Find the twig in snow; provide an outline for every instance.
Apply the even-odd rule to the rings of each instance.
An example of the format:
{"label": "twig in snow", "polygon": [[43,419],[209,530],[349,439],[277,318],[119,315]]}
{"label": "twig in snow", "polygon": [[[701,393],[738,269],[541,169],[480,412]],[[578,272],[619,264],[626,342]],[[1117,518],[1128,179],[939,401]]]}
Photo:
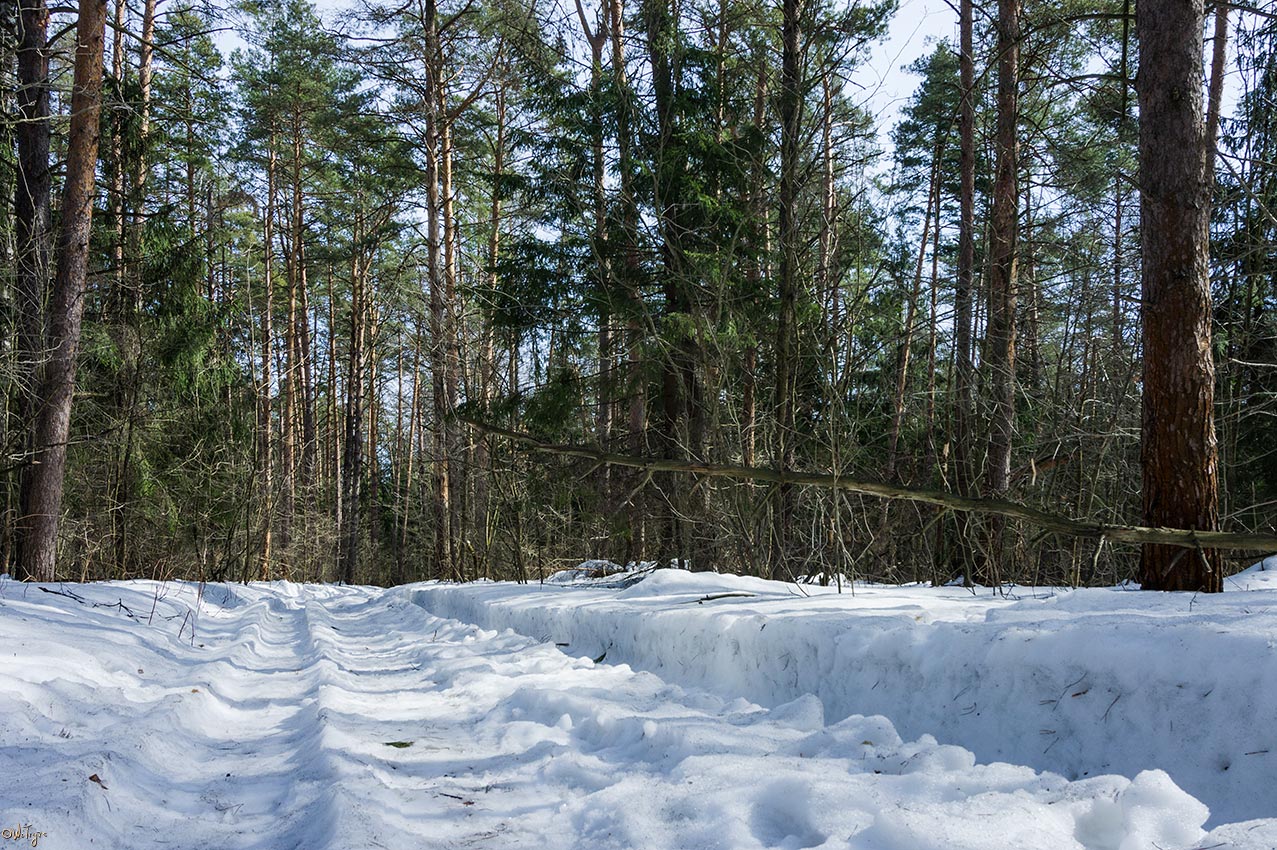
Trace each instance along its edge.
{"label": "twig in snow", "polygon": [[[1058,708],[1059,703],[1067,693],[1086,679],[1086,672],[1083,675],[1073,682],[1067,685],[1062,691],[1059,697],[1053,700],[1044,700],[1040,701],[1040,705],[1052,704],[1054,708]],[[1089,690],[1089,688],[1071,695],[1077,697],[1082,695]]]}
{"label": "twig in snow", "polygon": [[97,608],[117,608],[123,613],[131,619],[137,619],[133,612],[123,603],[122,598],[120,598],[118,602],[113,604],[101,603],[92,603],[92,607]]}
{"label": "twig in snow", "polygon": [[1116,703],[1120,699],[1123,694],[1119,693],[1110,704],[1103,715],[1102,720],[1106,722],[1109,714]]}
{"label": "twig in snow", "polygon": [[438,795],[461,801],[466,806],[473,806],[475,802],[466,799],[463,797],[443,792],[437,792]]}
{"label": "twig in snow", "polygon": [[62,590],[53,590],[37,584],[38,589],[43,592],[55,595],[63,596],[74,600],[81,604],[85,604],[86,600],[83,598],[70,591]]}
{"label": "twig in snow", "polygon": [[714,601],[719,599],[739,597],[752,597],[756,594],[745,592],[725,592],[716,594],[710,594],[700,598],[692,600],[684,600],[683,604],[689,604],[693,602],[700,604],[710,601]]}
{"label": "twig in snow", "polygon": [[159,593],[161,585],[157,583],[153,599],[153,603],[151,611],[148,617],[148,625],[151,625],[157,608]]}

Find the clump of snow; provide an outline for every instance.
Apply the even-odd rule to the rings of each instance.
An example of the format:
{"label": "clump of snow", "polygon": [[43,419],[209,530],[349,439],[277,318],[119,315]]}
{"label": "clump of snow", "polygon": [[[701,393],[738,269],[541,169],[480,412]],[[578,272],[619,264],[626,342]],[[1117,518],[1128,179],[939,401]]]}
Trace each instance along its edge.
{"label": "clump of snow", "polygon": [[568,586],[625,587],[643,580],[657,567],[656,562],[633,563],[623,566],[607,560],[589,560],[581,563],[575,568],[556,571],[543,579],[542,583],[557,586]]}

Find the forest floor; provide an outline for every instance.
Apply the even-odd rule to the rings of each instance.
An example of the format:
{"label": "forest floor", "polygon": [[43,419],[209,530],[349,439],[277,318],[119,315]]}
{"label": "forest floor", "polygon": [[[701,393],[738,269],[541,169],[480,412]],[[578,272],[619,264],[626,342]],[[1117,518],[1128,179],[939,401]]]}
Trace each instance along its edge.
{"label": "forest floor", "polygon": [[[790,848],[1126,850],[1277,847],[1277,818],[1277,774],[1265,748],[1272,739],[1277,637],[1270,590],[1235,591],[1183,610],[1189,599],[1110,590],[984,598],[949,589],[857,587],[855,596],[751,580],[660,571],[628,589],[577,581],[544,585],[415,585],[391,590],[277,583],[246,586],[139,582],[41,586],[0,580],[0,846],[342,850],[365,848]],[[1033,728],[1033,749],[1091,751],[1091,745],[1049,740],[1057,735],[1107,737],[1120,769],[1144,756],[1124,700],[1145,712],[1174,666],[1193,699],[1171,700],[1166,712],[1202,702],[1228,730],[1186,729],[1206,760],[1230,740],[1255,789],[1225,810],[1251,819],[1229,824],[1176,784],[1201,778],[1176,755],[1161,769],[1075,777],[1005,762],[977,763],[977,754],[921,733],[895,731],[927,721],[941,692],[951,714],[999,714],[1003,738],[1021,734],[1013,706],[1022,703],[1032,725],[1053,711],[1055,729]],[[1152,672],[1115,673],[1131,659],[1121,645],[1138,626]],[[521,629],[494,631],[439,615],[498,621]],[[1193,641],[1211,640],[1212,667],[1202,671]],[[1074,682],[1072,664],[1089,652],[1091,679]],[[1220,699],[1197,692],[1217,679],[1228,679]],[[1248,703],[1245,729],[1230,714],[1234,702]],[[881,687],[861,689],[862,673],[876,669]],[[980,680],[956,697],[950,690],[965,675]],[[1057,706],[1029,704],[1048,685]],[[937,724],[944,738],[965,733],[961,724]],[[973,648],[991,640],[1003,655],[975,654]],[[969,730],[976,750],[987,748],[976,725]],[[845,712],[859,691],[866,711]],[[992,694],[1008,686],[1016,693],[1000,702]],[[882,691],[888,712],[866,696]],[[1160,714],[1143,720],[1159,735]],[[1255,587],[1277,586],[1256,572]]]}

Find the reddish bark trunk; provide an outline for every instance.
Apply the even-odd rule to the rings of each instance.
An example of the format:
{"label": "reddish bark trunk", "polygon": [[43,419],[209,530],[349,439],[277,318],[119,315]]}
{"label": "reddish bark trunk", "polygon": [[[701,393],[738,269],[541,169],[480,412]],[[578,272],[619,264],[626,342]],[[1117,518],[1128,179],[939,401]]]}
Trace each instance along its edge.
{"label": "reddish bark trunk", "polygon": [[[1144,387],[1142,445],[1144,525],[1214,531],[1219,525],[1217,482],[1217,445],[1213,413],[1214,369],[1211,346],[1211,300],[1208,264],[1210,192],[1205,151],[1208,136],[1203,119],[1203,0],[1151,0],[1137,7],[1137,30],[1140,53],[1139,100]],[[1218,592],[1223,589],[1220,553],[1147,544],[1142,551],[1141,580],[1146,589]]]}
{"label": "reddish bark trunk", "polygon": [[104,52],[105,0],[81,0],[78,22],[69,137],[56,275],[49,305],[49,322],[46,343],[50,353],[41,370],[36,406],[32,465],[23,487],[25,523],[20,556],[27,575],[48,582],[54,579],[58,524],[61,508],[77,356],[84,305],[98,146]]}

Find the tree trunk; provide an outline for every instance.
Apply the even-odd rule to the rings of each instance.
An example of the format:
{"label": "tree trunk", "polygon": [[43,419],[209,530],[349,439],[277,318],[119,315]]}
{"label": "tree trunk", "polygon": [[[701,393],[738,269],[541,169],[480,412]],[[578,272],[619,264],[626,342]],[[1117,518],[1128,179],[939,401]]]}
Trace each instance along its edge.
{"label": "tree trunk", "polygon": [[86,287],[99,133],[106,11],[106,0],[81,0],[76,30],[77,37],[65,184],[63,195],[56,276],[51,294],[47,343],[50,354],[41,371],[35,419],[33,465],[25,483],[23,516],[27,519],[20,555],[25,573],[39,580],[52,581],[55,570],[58,524],[61,507],[78,350]]}
{"label": "tree trunk", "polygon": [[[1218,451],[1213,414],[1214,372],[1211,344],[1211,298],[1208,265],[1210,193],[1206,128],[1203,121],[1202,68],[1204,10],[1202,0],[1151,0],[1137,7],[1137,34],[1140,52],[1139,109],[1144,387],[1142,432],[1143,510],[1145,525],[1213,531],[1219,526],[1217,479]],[[1145,589],[1222,591],[1222,560],[1217,550],[1182,550],[1153,544],[1143,546],[1140,578]]]}
{"label": "tree trunk", "polygon": [[440,143],[440,54],[436,0],[424,0],[422,25],[425,33],[425,80],[424,105],[426,112],[425,141],[427,209],[427,271],[429,294],[430,357],[433,407],[431,457],[433,492],[434,546],[434,577],[450,579],[457,578],[451,523],[453,512],[450,502],[452,490],[449,474],[447,432],[450,410],[447,403],[447,329],[444,270],[441,246],[439,165]]}
{"label": "tree trunk", "polygon": [[262,542],[258,573],[259,580],[268,580],[271,571],[274,499],[272,398],[272,363],[274,347],[273,328],[274,292],[272,230],[274,214],[275,172],[276,157],[273,133],[268,143],[267,193],[263,232],[264,304],[261,320],[261,334],[262,386],[260,402],[259,461],[262,482],[261,501]]}
{"label": "tree trunk", "polygon": [[[1016,371],[1016,335],[1018,227],[1018,78],[1020,27],[1020,0],[999,0],[996,157],[990,229],[989,296],[986,346],[991,394],[988,447],[984,486],[986,498],[1004,498],[1009,489],[1014,422]],[[983,578],[994,585],[998,582],[1003,552],[1003,518],[991,517]]]}
{"label": "tree trunk", "polygon": [[118,102],[116,108],[122,115],[113,125],[111,141],[111,153],[112,183],[109,197],[113,232],[113,285],[117,311],[125,299],[125,168],[123,148],[124,79],[125,73],[126,0],[115,0],[113,44],[112,55],[112,73]]}
{"label": "tree trunk", "polygon": [[291,238],[290,261],[290,302],[295,296],[298,307],[295,312],[293,333],[298,360],[300,388],[301,447],[299,484],[302,491],[308,518],[316,508],[315,475],[317,444],[315,417],[315,400],[309,317],[309,298],[305,246],[305,186],[303,180],[303,118],[299,114],[293,121]]}
{"label": "tree trunk", "polygon": [[[575,0],[578,18],[591,49],[591,76],[590,81],[592,133],[594,226],[593,243],[598,328],[597,389],[595,416],[595,430],[600,446],[610,447],[613,424],[613,373],[612,298],[613,286],[607,228],[606,165],[604,148],[605,134],[602,111],[602,96],[603,52],[608,42],[606,29],[601,22],[597,32],[592,31],[580,0]],[[610,498],[611,471],[603,468],[597,475],[597,491],[600,515],[609,516],[611,511]],[[498,123],[498,139],[502,139],[503,123]]]}
{"label": "tree trunk", "polygon": [[[499,87],[496,94],[496,133],[492,150],[493,162],[493,186],[490,201],[487,258],[489,272],[488,287],[494,294],[500,283],[496,266],[500,258],[502,214],[502,182],[505,171],[506,143],[506,101],[504,87]],[[491,498],[491,437],[482,432],[476,439],[476,459],[474,473],[477,529],[482,541],[481,568],[482,577],[488,577],[491,569],[492,543],[490,528],[492,521]],[[485,414],[494,398],[496,378],[494,331],[489,317],[485,316],[480,357],[479,395]]]}
{"label": "tree trunk", "polygon": [[466,501],[464,450],[464,436],[461,424],[453,418],[459,398],[460,358],[459,335],[461,330],[459,317],[457,279],[458,229],[456,223],[453,181],[452,177],[454,156],[452,131],[453,117],[448,113],[446,92],[441,84],[436,91],[439,101],[438,146],[440,208],[442,231],[443,265],[442,345],[445,359],[444,384],[444,422],[445,440],[444,461],[448,467],[449,547],[453,569],[464,579],[463,538]]}
{"label": "tree trunk", "polygon": [[[960,37],[959,68],[961,95],[958,121],[960,142],[959,247],[954,299],[954,408],[952,434],[953,477],[957,492],[963,496],[971,495],[974,472],[971,456],[974,370],[972,356],[975,249],[975,86],[973,32],[973,0],[960,0]],[[958,567],[965,579],[970,583],[973,563],[969,516],[960,515],[955,518],[958,534]]]}
{"label": "tree trunk", "polygon": [[[612,269],[626,297],[627,318],[626,322],[628,421],[630,451],[641,454],[648,450],[647,429],[647,390],[643,367],[643,295],[639,285],[640,260],[637,245],[638,217],[634,183],[635,171],[631,119],[632,99],[625,65],[624,44],[624,0],[608,0],[607,13],[611,46],[613,82],[617,93],[616,124],[621,241],[613,254],[621,258],[620,267]],[[640,562],[647,554],[645,491],[644,479],[637,474],[632,478],[633,490],[628,507],[628,538],[622,560]]]}
{"label": "tree trunk", "polygon": [[[22,0],[18,9],[17,80],[17,106],[21,118],[15,130],[18,166],[14,196],[17,323],[16,346],[16,418],[25,432],[22,439],[23,459],[29,465],[34,459],[33,433],[30,424],[37,408],[37,382],[46,353],[45,346],[46,298],[49,281],[49,257],[51,174],[49,164],[50,142],[50,103],[47,37],[48,15],[44,0]],[[22,541],[31,531],[27,486],[34,469],[27,464],[20,473],[19,512],[15,529],[18,576],[41,577],[27,573]]]}
{"label": "tree trunk", "polygon": [[[365,267],[357,251],[351,262],[352,286],[350,312],[350,330],[346,389],[343,465],[342,473],[344,510],[339,531],[341,539],[340,575],[347,584],[354,584],[359,557],[361,506],[362,463],[364,455],[364,396],[365,364],[364,355],[366,318]],[[358,245],[360,233],[356,222],[355,241]]]}
{"label": "tree trunk", "polygon": [[[796,205],[799,193],[803,94],[801,65],[803,0],[782,0],[782,66],[779,105],[781,132],[778,233],[780,252],[778,283],[779,300],[775,348],[776,368],[775,406],[777,431],[776,436],[775,462],[780,470],[787,471],[794,467],[796,368],[796,313],[800,271],[799,256],[801,235],[798,230]],[[782,483],[777,487],[771,571],[773,579],[782,577],[787,567],[794,516],[794,492],[792,484]]]}

